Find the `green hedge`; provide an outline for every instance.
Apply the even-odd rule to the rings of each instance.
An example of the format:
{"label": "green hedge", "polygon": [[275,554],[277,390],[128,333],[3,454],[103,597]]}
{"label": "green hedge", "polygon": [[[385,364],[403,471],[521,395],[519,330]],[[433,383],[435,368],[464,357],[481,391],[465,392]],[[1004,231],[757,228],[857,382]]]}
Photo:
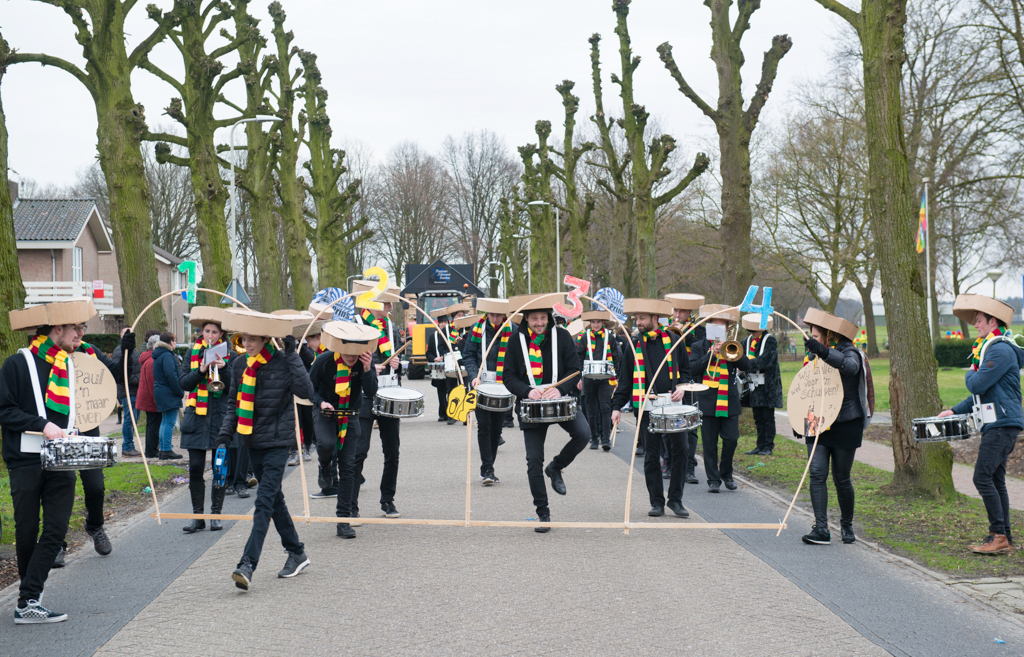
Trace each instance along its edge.
{"label": "green hedge", "polygon": [[109,356],[120,343],[120,335],[111,333],[103,333],[99,334],[85,334],[82,340],[100,349]]}
{"label": "green hedge", "polygon": [[972,356],[971,352],[973,341],[970,342],[962,340],[941,340],[934,345],[934,354],[939,367],[949,367],[964,368],[970,365]]}

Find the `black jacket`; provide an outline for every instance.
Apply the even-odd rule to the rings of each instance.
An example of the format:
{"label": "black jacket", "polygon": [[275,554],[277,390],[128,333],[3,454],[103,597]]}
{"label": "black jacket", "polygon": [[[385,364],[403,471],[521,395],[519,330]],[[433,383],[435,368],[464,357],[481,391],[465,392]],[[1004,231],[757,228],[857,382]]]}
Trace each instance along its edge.
{"label": "black jacket", "polygon": [[[848,339],[844,337],[839,340],[835,348],[830,348],[824,360],[829,365],[835,368],[839,371],[843,387],[843,400],[839,415],[835,421],[837,423],[859,418],[863,420],[867,418],[866,400],[862,400],[860,393],[861,383],[864,376],[861,355],[858,348]],[[817,356],[811,356],[812,361]]]}
{"label": "black jacket", "polygon": [[[139,358],[140,352],[136,349],[132,349],[130,357],[128,388],[131,397],[137,396],[141,372]],[[119,370],[115,379],[117,383],[117,393],[119,400],[126,397],[123,379],[123,372]],[[113,351],[111,356],[111,360],[116,363],[121,363],[122,346],[118,345]]]}
{"label": "black jacket", "polygon": [[[743,407],[760,407],[783,408],[783,392],[779,362],[777,341],[774,336],[766,332],[758,346],[754,358],[749,359],[749,373],[763,373],[765,377],[765,383],[758,386],[747,396],[743,398],[742,403]],[[749,335],[743,342],[743,351],[747,353],[751,337]]]}
{"label": "black jacket", "polygon": [[577,355],[581,364],[587,360],[600,360],[604,352],[604,344],[607,339],[609,342],[609,351],[612,356],[612,360],[615,365],[617,372],[619,365],[622,351],[619,340],[614,337],[611,329],[605,329],[603,339],[592,335],[591,340],[593,359],[588,353],[587,342],[587,338],[590,328],[586,329],[577,336]]}
{"label": "black jacket", "polygon": [[[464,338],[463,362],[470,382],[478,377],[481,363],[483,346],[483,342],[474,342],[471,337]],[[497,363],[500,345],[500,333],[496,333],[494,328],[489,321],[484,320],[484,339],[489,350],[487,357],[487,371],[495,372],[497,368]],[[508,350],[511,346],[513,340],[517,340],[518,325],[512,322],[508,343],[506,347],[505,368],[503,368],[503,379],[508,360]],[[472,336],[470,331],[467,336]],[[430,344],[428,348],[434,346]],[[428,357],[428,361],[433,360]]]}
{"label": "black jacket", "polygon": [[[621,408],[632,400],[634,370],[635,370],[635,352],[627,348],[623,351],[617,375],[617,385],[612,398],[612,409]],[[631,337],[635,346],[639,340],[645,364],[645,386],[650,386],[650,377],[664,361],[667,353],[660,337],[649,339],[637,333]],[[659,373],[652,393],[660,393],[673,392],[675,383],[672,379],[667,362]],[[680,360],[678,355],[680,348],[685,357],[685,346],[679,345],[673,352],[673,365],[681,371],[690,369],[687,359]],[[637,413],[638,409],[634,408],[632,412]]]}
{"label": "black jacket", "polygon": [[[247,448],[262,450],[281,447],[291,447],[295,445],[295,422],[293,396],[305,399],[311,399],[312,389],[309,377],[298,354],[294,352],[288,353],[278,350],[268,362],[257,370],[253,425],[252,434],[241,436]],[[239,388],[248,357],[240,356],[232,366],[227,404],[218,439],[218,443],[230,443],[237,427],[236,402]]]}
{"label": "black jacket", "polygon": [[[736,370],[749,371],[749,362],[744,353],[737,362],[727,363],[727,368],[729,381],[728,392],[728,417],[738,416],[742,413],[739,397],[739,388],[736,382]],[[712,356],[711,349],[713,342],[705,339],[695,343],[691,347],[691,359],[690,364],[691,374],[696,382],[701,382],[708,367]],[[717,402],[718,390],[713,388],[696,393],[699,410],[705,416],[714,417]]]}
{"label": "black jacket", "polygon": [[[322,402],[326,401],[334,407],[338,407],[339,397],[335,392],[336,378],[336,365],[334,360],[335,354],[329,350],[320,354],[314,362],[309,374],[312,386],[312,400],[315,410],[319,410]],[[377,380],[375,367],[371,366],[369,371],[364,371],[362,361],[358,361],[351,367],[350,376],[350,385],[351,391],[347,409],[359,410],[362,405],[361,393],[366,399],[372,400],[377,393]]]}
{"label": "black jacket", "polygon": [[[549,312],[549,327],[540,349],[543,361],[543,372],[542,383],[551,383],[572,373],[581,371],[573,337],[565,328],[555,327]],[[526,364],[528,356],[523,353],[519,335],[525,336],[529,347],[529,327],[524,323],[519,326],[517,331],[510,337],[503,372],[503,383],[508,390],[519,399],[527,399],[534,383],[533,377]],[[578,378],[573,378],[558,386],[558,390],[565,396],[574,394],[577,390]],[[554,356],[557,361],[552,361],[552,331],[557,331],[558,352]],[[558,379],[551,379],[554,362],[558,363]]]}
{"label": "black jacket", "polygon": [[[67,428],[68,416],[56,412],[44,406],[47,418],[39,417],[31,387],[31,381],[27,363],[22,353],[15,353],[6,359],[0,369],[0,434],[2,434],[2,457],[9,468],[31,465],[41,467],[40,455],[36,453],[21,453],[21,433],[27,431],[41,432],[48,422],[52,422],[61,428]],[[41,392],[44,402],[50,372],[52,365],[32,355],[32,359],[38,374]]]}
{"label": "black jacket", "polygon": [[[180,448],[185,449],[197,449],[208,450],[215,449],[217,440],[227,406],[229,391],[227,387],[219,395],[209,392],[206,415],[197,415],[195,407],[189,405],[185,408],[181,424],[181,439]],[[178,382],[187,395],[194,391],[207,376],[198,369],[192,370],[190,360],[184,360]],[[240,360],[233,350],[229,348],[225,365],[219,373],[223,383],[228,384],[235,360]],[[200,353],[200,360],[206,351],[204,347]]]}

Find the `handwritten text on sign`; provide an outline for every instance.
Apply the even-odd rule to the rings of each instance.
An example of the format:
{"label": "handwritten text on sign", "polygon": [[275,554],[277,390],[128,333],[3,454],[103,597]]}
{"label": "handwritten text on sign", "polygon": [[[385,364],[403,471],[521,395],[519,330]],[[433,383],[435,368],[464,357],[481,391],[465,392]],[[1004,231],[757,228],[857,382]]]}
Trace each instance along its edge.
{"label": "handwritten text on sign", "polygon": [[81,352],[75,352],[73,356],[75,375],[75,427],[83,433],[99,426],[115,410],[117,393],[113,375],[97,358]]}
{"label": "handwritten text on sign", "polygon": [[805,436],[819,434],[829,428],[838,416],[843,401],[843,387],[838,370],[819,361],[809,363],[798,372],[790,387],[787,399],[787,411],[790,423],[796,433]]}

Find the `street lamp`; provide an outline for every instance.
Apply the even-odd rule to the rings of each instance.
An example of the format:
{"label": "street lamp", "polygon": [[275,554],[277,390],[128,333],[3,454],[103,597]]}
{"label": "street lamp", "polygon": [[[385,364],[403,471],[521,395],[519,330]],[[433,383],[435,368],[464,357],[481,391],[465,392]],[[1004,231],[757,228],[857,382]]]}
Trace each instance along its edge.
{"label": "street lamp", "polygon": [[506,264],[498,261],[488,261],[484,263],[486,267],[492,264],[496,265],[500,268],[504,267],[503,278],[503,282],[504,294],[507,298],[508,294],[507,286],[508,280],[508,269]]}
{"label": "street lamp", "polygon": [[236,195],[235,172],[235,146],[234,139],[235,129],[243,123],[256,122],[268,122],[283,121],[279,117],[264,115],[241,119],[233,124],[229,132],[229,141],[231,153],[230,201],[231,207],[229,235],[232,264],[232,273],[233,283],[238,281],[237,241],[236,228]]}
{"label": "street lamp", "polygon": [[364,279],[363,275],[359,274],[360,275],[352,275],[347,277],[346,282],[346,288],[345,290],[347,294],[350,290],[350,284],[353,279]]}
{"label": "street lamp", "polygon": [[551,206],[554,212],[555,217],[556,249],[556,289],[561,285],[560,266],[561,255],[560,248],[560,221],[557,207],[547,202],[539,200],[527,203],[527,205],[540,206]]}
{"label": "street lamp", "polygon": [[516,239],[527,239],[528,261],[527,259],[528,273],[528,294],[532,294],[532,254],[531,256],[532,233],[520,234],[511,236]]}
{"label": "street lamp", "polygon": [[987,272],[987,276],[992,280],[993,286],[993,298],[996,298],[996,283],[999,278],[1003,275],[1002,271],[994,269]]}

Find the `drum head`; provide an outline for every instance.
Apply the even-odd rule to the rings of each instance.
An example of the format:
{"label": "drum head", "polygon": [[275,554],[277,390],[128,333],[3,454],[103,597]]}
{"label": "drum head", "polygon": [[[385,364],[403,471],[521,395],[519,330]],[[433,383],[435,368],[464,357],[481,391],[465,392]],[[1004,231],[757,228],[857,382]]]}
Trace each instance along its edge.
{"label": "drum head", "polygon": [[410,388],[396,387],[379,388],[376,395],[385,399],[397,401],[412,401],[424,398],[422,393],[416,390]]}
{"label": "drum head", "polygon": [[510,396],[511,394],[504,385],[495,383],[480,383],[477,388],[478,393],[484,394],[493,397],[503,397]]}

